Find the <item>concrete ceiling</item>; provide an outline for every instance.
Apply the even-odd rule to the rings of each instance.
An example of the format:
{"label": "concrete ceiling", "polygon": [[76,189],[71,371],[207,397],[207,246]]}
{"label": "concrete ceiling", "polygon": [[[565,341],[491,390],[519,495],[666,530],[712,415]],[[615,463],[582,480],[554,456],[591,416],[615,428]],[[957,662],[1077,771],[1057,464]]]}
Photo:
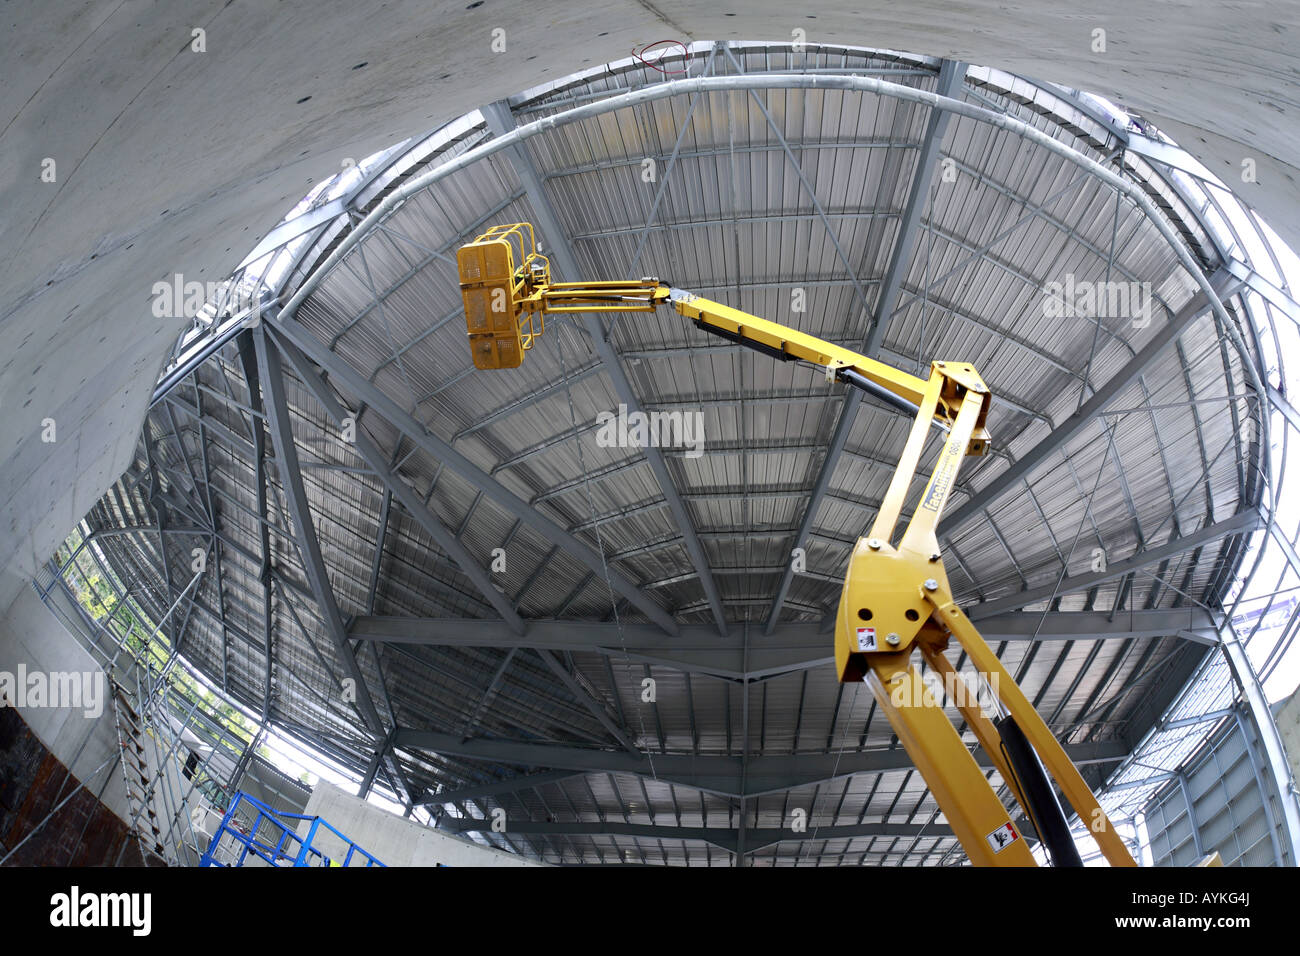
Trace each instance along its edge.
{"label": "concrete ceiling", "polygon": [[[1258,209],[1288,242],[1300,248],[1300,106],[1300,79],[1293,54],[1300,28],[1300,7],[1260,4],[1098,2],[1086,14],[1073,2],[822,2],[792,8],[779,0],[726,3],[610,0],[598,5],[534,0],[528,3],[403,0],[384,2],[220,0],[92,2],[13,0],[0,9],[0,263],[0,608],[7,606],[34,571],[130,460],[149,393],[183,321],[153,317],[152,284],[180,272],[188,282],[222,278],[313,184],[354,160],[490,101],[663,39],[790,39],[794,29],[807,30],[807,40],[859,44],[962,59],[1102,93],[1155,122]],[[206,30],[206,53],[190,50],[195,27]],[[492,53],[492,30],[505,29],[506,53]],[[1257,183],[1241,182],[1245,158],[1255,159]],[[56,161],[56,182],[40,181],[45,158]],[[1092,52],[1096,28],[1106,30],[1106,53]],[[55,420],[54,442],[41,441],[45,419]]]}

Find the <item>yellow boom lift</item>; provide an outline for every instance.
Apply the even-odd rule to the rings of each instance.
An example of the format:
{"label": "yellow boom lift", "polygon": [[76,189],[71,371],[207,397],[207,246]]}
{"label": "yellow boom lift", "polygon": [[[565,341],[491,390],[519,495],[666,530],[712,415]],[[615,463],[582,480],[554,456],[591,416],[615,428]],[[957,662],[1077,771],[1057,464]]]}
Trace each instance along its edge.
{"label": "yellow boom lift", "polygon": [[[915,415],[909,438],[873,526],[852,551],[838,610],[834,641],[837,672],[841,682],[866,681],[971,860],[977,866],[1033,866],[1037,863],[1020,831],[911,659],[916,651],[929,665],[1030,821],[1055,865],[1082,865],[1065,814],[1045,770],[1049,772],[1111,866],[1132,866],[1136,863],[1075,766],[1028,699],[952,597],[936,535],[937,526],[964,457],[985,455],[990,441],[985,427],[991,396],[976,370],[964,362],[934,361],[926,381],[843,347],[648,278],[633,281],[551,282],[549,261],[537,251],[531,224],[521,223],[494,227],[458,251],[458,267],[473,361],[479,369],[516,368],[544,330],[545,313],[652,311],[667,303],[699,328],[780,360],[808,362],[824,369],[827,378],[856,388]],[[934,425],[947,435],[922,497],[896,545],[895,529],[929,430]],[[992,717],[943,653],[955,637],[992,693]]]}

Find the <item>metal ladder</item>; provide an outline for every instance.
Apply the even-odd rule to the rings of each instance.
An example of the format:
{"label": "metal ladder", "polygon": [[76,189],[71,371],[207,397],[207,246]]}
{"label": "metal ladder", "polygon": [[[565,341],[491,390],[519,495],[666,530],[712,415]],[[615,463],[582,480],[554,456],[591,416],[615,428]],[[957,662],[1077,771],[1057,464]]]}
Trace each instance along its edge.
{"label": "metal ladder", "polygon": [[146,749],[142,740],[143,726],[139,715],[131,704],[128,695],[117,681],[111,680],[115,724],[118,740],[131,830],[136,836],[143,862],[148,865],[149,854],[165,861],[166,852],[162,842],[162,826],[153,806],[152,795],[154,790],[153,779],[146,757]]}

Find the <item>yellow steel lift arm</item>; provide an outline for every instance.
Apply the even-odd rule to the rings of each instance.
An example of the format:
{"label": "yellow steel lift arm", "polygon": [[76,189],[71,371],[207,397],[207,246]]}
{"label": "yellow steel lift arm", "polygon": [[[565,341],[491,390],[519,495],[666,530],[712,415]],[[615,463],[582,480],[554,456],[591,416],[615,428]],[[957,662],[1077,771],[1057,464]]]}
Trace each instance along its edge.
{"label": "yellow steel lift arm", "polygon": [[[782,360],[798,360],[821,366],[827,376],[876,396],[915,415],[904,450],[870,533],[857,541],[847,569],[835,630],[836,669],[841,682],[866,681],[973,864],[1028,867],[1037,864],[1019,830],[911,658],[916,651],[943,682],[944,695],[955,705],[1059,865],[1079,865],[1079,858],[1044,765],[1111,865],[1135,866],[1135,861],[1064,749],[952,597],[935,531],[965,455],[984,455],[990,442],[985,426],[991,395],[973,366],[960,362],[934,362],[925,381],[848,349],[648,278],[634,281],[551,283],[549,263],[535,248],[531,224],[497,226],[459,250],[458,263],[472,356],[481,369],[517,367],[544,329],[544,313],[650,311],[666,303],[701,328]],[[896,544],[895,531],[931,425],[946,431],[946,438],[918,504]],[[954,636],[969,657],[987,691],[992,717],[943,653]]]}

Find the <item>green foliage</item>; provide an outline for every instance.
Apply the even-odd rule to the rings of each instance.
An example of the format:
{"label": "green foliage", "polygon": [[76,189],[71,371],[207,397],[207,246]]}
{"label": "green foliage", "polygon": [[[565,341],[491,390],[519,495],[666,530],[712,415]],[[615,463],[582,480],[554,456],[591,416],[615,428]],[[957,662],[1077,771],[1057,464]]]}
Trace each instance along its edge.
{"label": "green foliage", "polygon": [[[65,579],[82,608],[120,642],[128,652],[155,676],[163,671],[171,657],[171,648],[167,638],[133,598],[120,596],[127,590],[114,580],[109,580],[83,548],[65,575]],[[253,724],[236,708],[199,683],[184,668],[173,667],[166,676],[169,687],[189,705],[199,700],[198,708],[224,728],[232,741],[245,742],[254,739]],[[78,529],[54,555],[60,568],[82,544],[82,535]],[[259,746],[257,754],[269,759],[271,754],[265,746]]]}

